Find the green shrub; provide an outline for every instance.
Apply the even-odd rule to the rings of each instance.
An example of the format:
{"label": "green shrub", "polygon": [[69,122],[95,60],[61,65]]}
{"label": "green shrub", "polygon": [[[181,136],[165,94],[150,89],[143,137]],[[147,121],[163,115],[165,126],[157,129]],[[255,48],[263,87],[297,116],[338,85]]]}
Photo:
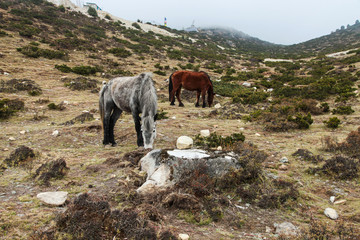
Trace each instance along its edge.
{"label": "green shrub", "polygon": [[89,15],[95,18],[99,16],[98,15],[96,9],[92,8],[94,7],[89,7],[88,11],[87,11]]}
{"label": "green shrub", "polygon": [[18,99],[15,99],[11,100],[6,98],[4,99],[0,99],[0,120],[6,119],[8,118],[18,111],[23,110],[25,105],[24,102]]}
{"label": "green shrub", "polygon": [[115,55],[115,56],[125,58],[131,56],[132,54],[131,52],[123,48],[112,48],[108,50],[110,54],[111,53]]}
{"label": "green shrub", "polygon": [[135,22],[131,25],[134,27],[135,27],[135,28],[140,30],[141,28],[139,24]]}
{"label": "green shrub", "polygon": [[224,149],[232,148],[234,144],[241,141],[241,142],[245,141],[245,136],[241,133],[233,133],[232,135],[225,137],[225,138],[220,135],[217,135],[215,131],[214,133],[209,134],[211,135],[207,137],[203,137],[199,135],[196,136],[194,142],[195,145],[204,147],[213,148],[220,146]]}
{"label": "green shrub", "polygon": [[162,76],[166,76],[166,72],[160,70],[156,70],[155,72],[154,70],[154,73],[159,75]]}
{"label": "green shrub", "polygon": [[306,115],[305,116],[299,113],[299,114],[296,115],[295,118],[292,116],[289,117],[288,120],[297,124],[298,125],[298,129],[308,129],[313,122],[312,117],[311,119],[311,114],[309,113]]}
{"label": "green shrub", "polygon": [[95,72],[99,72],[103,70],[102,69],[98,67],[86,66],[80,65],[82,66],[76,66],[72,68],[71,68],[64,64],[60,65],[55,65],[55,68],[62,72],[68,73],[71,72],[81,75],[92,75],[97,73]]}
{"label": "green shrub", "polygon": [[351,114],[355,112],[351,107],[352,106],[338,106],[338,107],[332,110],[333,115],[334,114],[347,115]]}
{"label": "green shrub", "polygon": [[55,65],[55,68],[62,72],[67,73],[72,72],[72,69],[66,65],[64,64],[60,65]]}
{"label": "green shrub", "polygon": [[105,16],[106,19],[111,20],[113,19],[107,14]]}
{"label": "green shrub", "polygon": [[20,52],[26,56],[34,58],[42,57],[50,59],[62,59],[66,56],[65,52],[61,51],[37,48],[39,47],[33,45],[29,45],[21,48],[17,48],[17,51]]}
{"label": "green shrub", "polygon": [[49,105],[48,103],[48,108],[51,110],[57,110],[61,111],[65,109],[65,107],[63,103],[58,104],[58,105],[54,103],[50,103]]}
{"label": "green shrub", "polygon": [[339,119],[336,117],[332,117],[330,118],[329,119],[329,120],[322,122],[324,123],[326,127],[334,129],[338,128],[339,124],[341,123],[340,119]]}
{"label": "green shrub", "polygon": [[92,75],[99,71],[100,70],[96,67],[89,66],[85,66],[81,65],[82,66],[76,66],[72,68],[72,72],[73,72],[80,75]]}
{"label": "green shrub", "polygon": [[330,111],[330,108],[327,102],[321,103],[321,106],[320,107],[324,113],[326,113]]}

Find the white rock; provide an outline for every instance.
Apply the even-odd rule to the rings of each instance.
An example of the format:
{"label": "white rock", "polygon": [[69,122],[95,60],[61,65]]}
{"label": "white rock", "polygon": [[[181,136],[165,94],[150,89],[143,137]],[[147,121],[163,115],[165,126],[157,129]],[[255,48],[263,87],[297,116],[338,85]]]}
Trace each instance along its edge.
{"label": "white rock", "polygon": [[221,104],[219,103],[217,103],[214,107],[217,109],[221,108]]}
{"label": "white rock", "polygon": [[69,101],[65,101],[67,100],[63,101],[64,104],[68,105],[69,103]]}
{"label": "white rock", "polygon": [[206,151],[198,149],[192,149],[182,150],[176,149],[172,151],[167,151],[167,153],[171,156],[177,157],[178,158],[195,159],[199,159],[208,157],[211,155],[206,154]]}
{"label": "white rock", "polygon": [[182,240],[188,240],[190,238],[188,234],[179,234],[179,239]]}
{"label": "white rock", "polygon": [[266,226],[265,229],[266,234],[267,233],[271,233],[272,231],[272,229],[270,227]]}
{"label": "white rock", "polygon": [[296,236],[298,232],[298,228],[291,223],[289,222],[284,222],[280,224],[274,224],[274,225],[276,229],[275,233],[280,235],[291,236]]}
{"label": "white rock", "polygon": [[52,136],[56,136],[55,137],[59,135],[59,131],[58,130],[54,130],[56,131],[53,131]]}
{"label": "white rock", "polygon": [[330,198],[330,202],[333,203],[334,203],[336,198],[334,197],[336,196],[331,196]]}
{"label": "white rock", "polygon": [[218,146],[217,149],[217,151],[222,151],[222,147],[220,146]]}
{"label": "white rock", "polygon": [[255,136],[262,136],[258,133],[255,133]]}
{"label": "white rock", "polygon": [[247,87],[251,87],[251,83],[249,82],[244,82],[242,85],[242,86]]}
{"label": "white rock", "polygon": [[330,208],[326,208],[324,212],[325,215],[331,219],[336,220],[339,216],[335,209]]}
{"label": "white rock", "polygon": [[187,136],[182,136],[177,139],[176,147],[179,149],[188,149],[192,147],[193,145],[193,139]]}
{"label": "white rock", "polygon": [[176,119],[176,116],[174,116],[170,118],[175,119]]}
{"label": "white rock", "polygon": [[7,72],[4,72],[4,75],[8,75],[6,76],[11,75]]}
{"label": "white rock", "polygon": [[67,198],[68,192],[62,191],[58,191],[56,192],[44,192],[37,194],[37,198],[46,203],[50,205],[59,206],[64,204]]}
{"label": "white rock", "polygon": [[242,127],[238,129],[241,131],[243,131],[246,130]]}
{"label": "white rock", "polygon": [[210,130],[206,129],[207,130],[202,130],[201,129],[200,134],[202,137],[206,137],[210,136]]}
{"label": "white rock", "polygon": [[343,200],[339,200],[334,202],[334,205],[342,204],[346,202],[346,201],[344,198]]}
{"label": "white rock", "polygon": [[9,137],[9,141],[14,141],[17,140],[13,137]]}
{"label": "white rock", "polygon": [[19,132],[20,134],[24,135],[26,132],[27,131],[23,130]]}
{"label": "white rock", "polygon": [[273,88],[269,88],[268,90],[267,88],[267,92],[272,92],[273,90]]}
{"label": "white rock", "polygon": [[287,157],[282,157],[280,160],[281,163],[289,163],[289,161]]}

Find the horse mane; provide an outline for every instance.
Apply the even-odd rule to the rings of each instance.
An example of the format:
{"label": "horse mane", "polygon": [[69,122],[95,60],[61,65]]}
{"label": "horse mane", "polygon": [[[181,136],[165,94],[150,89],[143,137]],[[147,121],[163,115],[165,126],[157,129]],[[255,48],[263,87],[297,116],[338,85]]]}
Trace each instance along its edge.
{"label": "horse mane", "polygon": [[139,90],[139,98],[140,108],[142,111],[142,116],[145,117],[149,116],[150,111],[154,117],[157,112],[157,97],[156,92],[152,78],[152,74],[150,73],[143,73],[138,76],[139,85],[140,83]]}

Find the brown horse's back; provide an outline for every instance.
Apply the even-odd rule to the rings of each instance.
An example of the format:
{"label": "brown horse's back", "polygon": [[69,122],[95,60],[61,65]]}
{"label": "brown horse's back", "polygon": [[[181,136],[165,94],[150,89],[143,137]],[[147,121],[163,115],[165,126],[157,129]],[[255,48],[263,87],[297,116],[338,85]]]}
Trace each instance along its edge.
{"label": "brown horse's back", "polygon": [[206,73],[202,72],[181,71],[180,71],[176,71],[172,76],[173,81],[177,81],[180,82],[182,87],[188,90],[193,91],[199,90],[199,91],[209,84],[209,79]]}

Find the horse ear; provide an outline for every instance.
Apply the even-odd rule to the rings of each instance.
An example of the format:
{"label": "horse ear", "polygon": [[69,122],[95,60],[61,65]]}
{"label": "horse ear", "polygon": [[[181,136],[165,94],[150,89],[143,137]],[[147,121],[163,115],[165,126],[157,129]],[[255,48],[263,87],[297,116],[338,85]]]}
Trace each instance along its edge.
{"label": "horse ear", "polygon": [[158,115],[159,114],[155,114],[154,119],[154,121],[157,121]]}

